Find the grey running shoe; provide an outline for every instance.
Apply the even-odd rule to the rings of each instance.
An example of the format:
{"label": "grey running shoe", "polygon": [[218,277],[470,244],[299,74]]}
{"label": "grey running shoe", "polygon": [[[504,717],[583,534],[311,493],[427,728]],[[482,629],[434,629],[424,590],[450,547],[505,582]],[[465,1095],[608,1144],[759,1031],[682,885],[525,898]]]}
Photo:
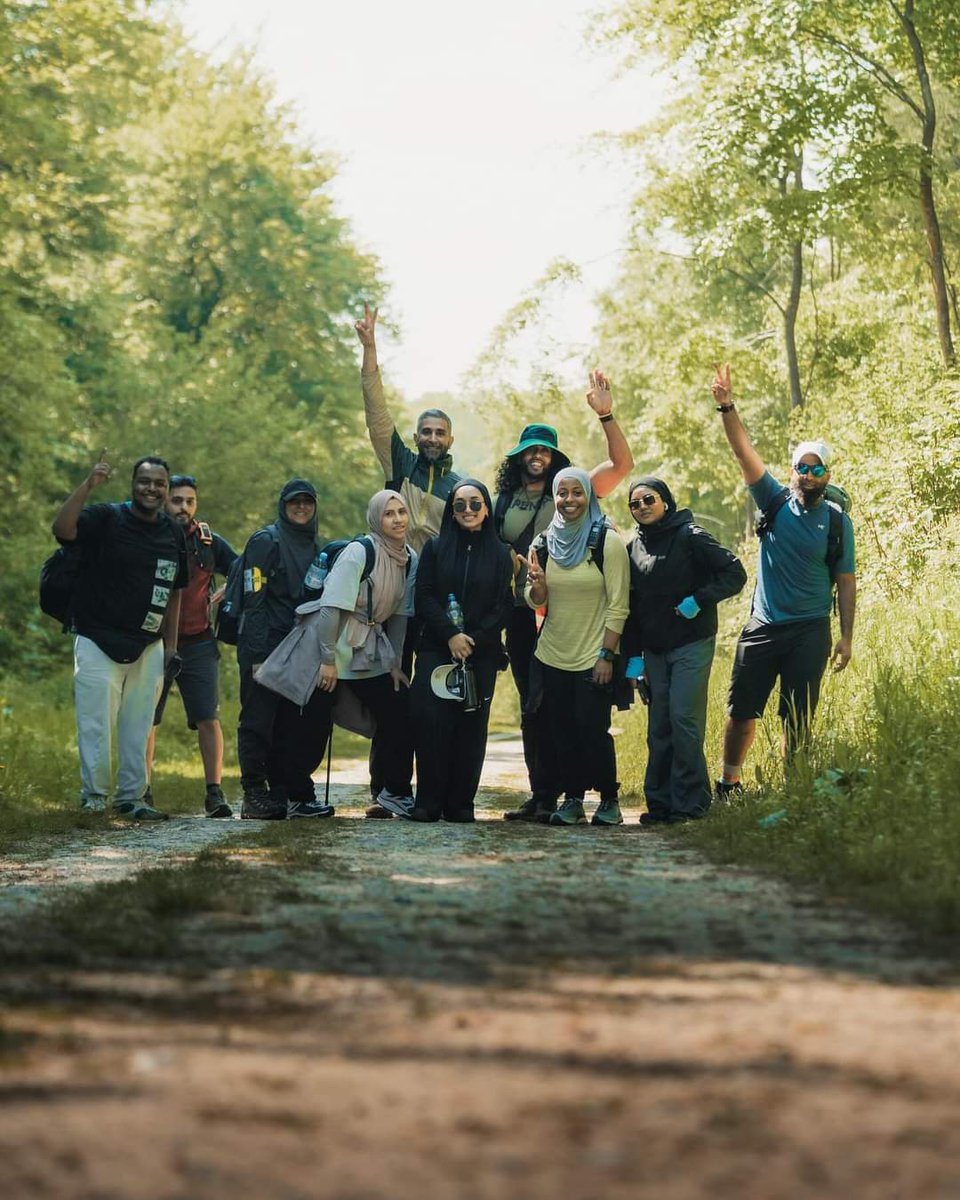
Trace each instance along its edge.
{"label": "grey running shoe", "polygon": [[287,802],[272,797],[266,785],[256,785],[244,789],[241,811],[241,819],[248,820],[285,820],[287,815]]}
{"label": "grey running shoe", "polygon": [[557,811],[550,816],[549,825],[560,826],[587,824],[582,798],[568,797],[560,805]]}
{"label": "grey running shoe", "polygon": [[125,820],[138,821],[161,821],[169,819],[167,814],[155,808],[144,799],[136,801],[131,800],[121,801],[114,801],[112,808],[114,815]]}
{"label": "grey running shoe", "polygon": [[227,802],[220,786],[208,786],[204,801],[204,812],[207,817],[216,819],[231,818],[233,814],[230,806]]}
{"label": "grey running shoe", "polygon": [[335,813],[334,806],[324,803],[318,796],[308,801],[287,801],[286,816],[288,820],[306,818],[317,818],[332,817]]}
{"label": "grey running shoe", "polygon": [[412,796],[395,794],[383,788],[377,798],[377,802],[380,807],[402,818],[409,819],[414,806],[414,800]]}
{"label": "grey running shoe", "polygon": [[617,798],[600,799],[601,800],[591,819],[591,826],[613,826],[623,824],[623,818]]}
{"label": "grey running shoe", "polygon": [[101,794],[89,794],[81,797],[80,806],[82,811],[91,812],[104,812],[106,805],[106,798]]}

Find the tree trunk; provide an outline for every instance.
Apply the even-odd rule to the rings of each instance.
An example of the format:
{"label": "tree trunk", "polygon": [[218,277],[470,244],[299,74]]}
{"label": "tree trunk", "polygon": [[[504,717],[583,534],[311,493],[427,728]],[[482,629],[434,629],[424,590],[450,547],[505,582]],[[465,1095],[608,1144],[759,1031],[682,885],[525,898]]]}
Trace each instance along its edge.
{"label": "tree trunk", "polygon": [[[791,274],[789,294],[784,309],[784,339],[787,361],[791,410],[803,407],[804,400],[801,382],[796,336],[796,326],[802,292],[803,276],[803,241],[793,242],[791,253]],[[802,153],[798,151],[795,156],[793,178],[795,190],[803,190],[802,173]],[[782,196],[787,193],[787,177],[783,176],[780,182]]]}
{"label": "tree trunk", "polygon": [[902,11],[897,11],[912,52],[923,103],[922,140],[922,154],[919,171],[919,199],[927,239],[941,353],[946,367],[952,368],[957,364],[951,329],[949,295],[946,279],[942,238],[934,194],[933,179],[933,152],[936,130],[936,108],[923,48],[913,20],[914,0],[906,0]]}

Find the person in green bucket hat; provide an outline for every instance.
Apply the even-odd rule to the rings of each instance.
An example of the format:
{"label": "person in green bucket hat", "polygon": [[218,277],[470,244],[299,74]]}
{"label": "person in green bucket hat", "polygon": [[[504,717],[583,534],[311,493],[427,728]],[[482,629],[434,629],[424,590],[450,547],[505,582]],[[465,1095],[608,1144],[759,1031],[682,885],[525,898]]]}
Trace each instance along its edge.
{"label": "person in green bucket hat", "polygon": [[[518,555],[526,556],[533,539],[547,528],[555,512],[551,487],[559,469],[569,466],[570,458],[559,449],[557,429],[545,423],[537,422],[526,426],[499,466],[495,482],[494,523],[497,534]],[[536,615],[523,601],[524,576],[516,580],[516,603],[505,634],[511,669],[520,699],[524,753],[532,795],[519,809],[504,813],[506,819],[546,823],[556,808],[557,796],[550,792],[540,760],[536,714],[526,713],[531,663],[537,635]],[[599,419],[607,442],[608,458],[589,471],[594,494],[600,499],[610,494],[629,474],[635,462],[623,432],[614,416],[611,386],[607,377],[599,370],[590,373],[586,402]]]}

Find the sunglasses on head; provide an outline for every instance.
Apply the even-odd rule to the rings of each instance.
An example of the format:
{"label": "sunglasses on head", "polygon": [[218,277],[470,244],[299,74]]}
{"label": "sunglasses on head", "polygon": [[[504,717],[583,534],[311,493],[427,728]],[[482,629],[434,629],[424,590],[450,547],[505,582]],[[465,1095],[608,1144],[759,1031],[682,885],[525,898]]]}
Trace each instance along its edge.
{"label": "sunglasses on head", "polygon": [[796,464],[794,468],[799,475],[803,476],[810,474],[815,478],[821,478],[826,474],[827,468],[821,464],[812,465],[801,462]]}
{"label": "sunglasses on head", "polygon": [[638,497],[629,501],[629,509],[636,510],[644,506],[650,507],[656,504],[659,497],[655,494],[649,493]]}
{"label": "sunglasses on head", "polygon": [[469,501],[460,499],[454,501],[452,506],[455,513],[465,513],[468,509],[474,513],[478,513],[483,509],[484,502],[479,499],[470,499]]}

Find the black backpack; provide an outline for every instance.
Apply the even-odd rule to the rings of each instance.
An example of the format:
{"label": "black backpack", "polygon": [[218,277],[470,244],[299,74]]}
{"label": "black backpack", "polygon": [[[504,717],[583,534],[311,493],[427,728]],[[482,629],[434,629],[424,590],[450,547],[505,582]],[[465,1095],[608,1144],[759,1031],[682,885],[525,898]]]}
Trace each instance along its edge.
{"label": "black backpack", "polygon": [[[828,509],[829,527],[825,558],[831,581],[835,582],[836,568],[843,554],[843,513],[848,512],[851,506],[851,501],[845,490],[835,485],[828,485],[824,498]],[[774,497],[766,509],[759,511],[755,524],[755,531],[758,538],[762,540],[768,533],[778,512],[790,498],[790,490],[782,489]]]}
{"label": "black backpack", "polygon": [[[363,543],[366,557],[361,577],[361,583],[370,577],[375,561],[375,547],[371,537],[364,535],[351,538],[334,539],[323,546],[308,571],[304,582],[305,600],[314,601],[320,598],[326,578],[345,547],[356,541]],[[218,615],[216,635],[219,640],[235,646],[242,628],[244,584],[244,556],[240,555],[232,564],[227,577],[224,594]],[[372,589],[368,588],[367,603],[367,620],[371,621],[373,604]],[[276,525],[267,526],[276,545],[280,541]],[[408,551],[406,570],[409,574],[411,558]]]}
{"label": "black backpack", "polygon": [[[244,579],[246,568],[246,556],[245,551],[232,562],[226,577],[223,596],[220,602],[217,614],[215,632],[217,640],[229,645],[236,646],[242,629],[243,615]],[[264,528],[270,534],[275,552],[279,546],[279,530],[274,522]],[[270,576],[276,572],[271,568]]]}
{"label": "black backpack", "polygon": [[[327,543],[320,551],[317,559],[308,571],[305,582],[305,589],[308,601],[318,600],[322,594],[326,579],[343,550],[352,543],[359,542],[365,547],[365,561],[360,580],[361,583],[368,579],[373,569],[375,558],[375,545],[368,535],[359,535],[352,538],[334,539]],[[367,619],[369,623],[372,618],[372,586],[367,591]],[[409,570],[409,554],[406,568]]]}
{"label": "black backpack", "polygon": [[[41,565],[39,579],[39,605],[42,612],[60,623],[65,634],[75,632],[73,609],[75,590],[82,573],[91,558],[78,542],[62,543]],[[114,514],[119,512],[121,505],[111,504]]]}

